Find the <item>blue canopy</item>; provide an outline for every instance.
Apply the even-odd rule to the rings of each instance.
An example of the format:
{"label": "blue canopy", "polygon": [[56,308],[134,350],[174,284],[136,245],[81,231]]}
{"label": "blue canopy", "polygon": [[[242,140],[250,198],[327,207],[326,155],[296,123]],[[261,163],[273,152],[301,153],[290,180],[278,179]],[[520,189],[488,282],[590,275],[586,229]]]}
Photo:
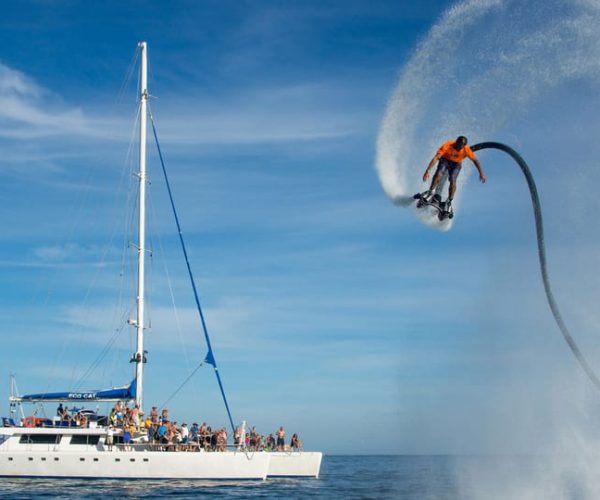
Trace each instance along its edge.
{"label": "blue canopy", "polygon": [[67,392],[45,393],[32,394],[11,398],[12,401],[19,402],[51,402],[74,401],[107,401],[130,400],[135,399],[136,393],[136,381],[135,379],[127,386],[119,387],[110,389],[95,391],[77,391]]}

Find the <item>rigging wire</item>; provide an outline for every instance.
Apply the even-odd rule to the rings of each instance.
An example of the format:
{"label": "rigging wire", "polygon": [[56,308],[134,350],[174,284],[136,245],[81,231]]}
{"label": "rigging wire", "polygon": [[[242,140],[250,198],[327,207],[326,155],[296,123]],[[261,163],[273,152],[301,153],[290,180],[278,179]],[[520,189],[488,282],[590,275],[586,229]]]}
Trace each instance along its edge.
{"label": "rigging wire", "polygon": [[115,104],[121,102],[123,98],[128,87],[135,70],[140,53],[139,47],[136,47],[133,55],[130,61],[128,68],[115,99]]}
{"label": "rigging wire", "polygon": [[[176,303],[172,282],[165,257],[166,254],[164,250],[163,242],[158,231],[155,233],[158,235],[157,240],[158,241],[159,253],[163,258],[161,259],[167,283],[175,320],[178,337],[185,360],[188,371],[190,371],[190,362],[187,349],[186,349],[182,331],[180,319]],[[150,220],[156,220],[155,205],[150,201]]]}
{"label": "rigging wire", "polygon": [[[81,169],[86,174],[82,183],[83,188],[76,190],[77,195],[71,205],[66,218],[69,222],[65,236],[61,238],[57,237],[54,247],[59,247],[59,239],[62,243],[62,248],[68,249],[75,239],[74,236],[78,227],[82,227],[82,222],[85,218],[85,212],[83,208],[86,204],[92,190],[92,177],[93,169],[91,163],[86,163],[87,169]],[[53,297],[59,286],[58,274],[61,269],[68,264],[55,264],[52,274],[48,278],[49,285],[45,292],[44,297],[37,299],[42,293],[42,282],[40,281],[33,293],[31,303],[34,304],[39,301],[43,307],[51,306]],[[49,391],[51,381],[55,379],[60,366],[62,366],[62,360],[67,350],[67,346],[73,346],[69,339],[65,338],[62,343],[62,347],[59,353],[58,352],[53,361],[51,373],[47,380],[45,391]],[[74,365],[70,380],[70,384],[74,382],[76,365]]]}
{"label": "rigging wire", "polygon": [[[98,356],[80,377],[74,385],[74,391],[82,387],[102,361],[116,341],[118,336],[123,330],[123,313],[118,318],[118,311],[122,302],[123,294],[123,270],[125,251],[121,251],[121,270],[119,274],[119,279],[120,283],[118,301],[113,312],[111,330],[115,329],[115,325],[120,325],[108,340]],[[123,190],[124,181],[126,177],[125,174],[129,169],[130,175],[132,170],[132,153],[135,141],[134,137],[136,124],[139,118],[139,110],[137,110],[125,160],[121,172],[121,177],[115,197],[114,211],[119,204],[120,195]],[[117,223],[113,227],[109,240],[105,248],[95,275],[84,297],[84,307],[87,302],[88,298],[98,279],[109,251],[111,250],[113,241],[116,239],[117,231]],[[127,205],[130,203],[131,195],[131,190],[127,189],[128,199]]]}
{"label": "rigging wire", "polygon": [[[92,185],[92,174],[93,168],[91,163],[85,163],[88,165],[86,181],[83,183],[84,189],[77,189],[77,195],[74,200],[69,211],[73,216],[67,218],[70,222],[66,234],[66,238],[60,238],[64,247],[73,240],[73,236],[77,227],[81,226],[85,214],[82,209],[89,197]],[[57,352],[51,365],[52,366],[50,375],[47,379],[47,383],[44,392],[48,392],[50,388],[51,383],[56,377],[57,372],[67,350],[67,346],[74,347],[69,338],[64,338],[61,349]],[[53,275],[47,279],[51,283],[44,294],[45,298],[40,299],[39,302],[44,306],[48,306],[51,302],[50,298],[59,286],[59,281],[56,277],[59,271],[63,266],[59,265],[55,265]],[[120,101],[130,80],[139,55],[139,51],[136,47],[128,69],[119,91],[115,99],[114,104]],[[38,298],[42,293],[42,283],[38,280],[36,289],[32,292],[32,304],[38,302]],[[75,362],[71,373],[70,382],[71,385],[76,384],[75,379],[75,375],[77,368],[77,362]],[[90,289],[88,289],[82,307],[86,307],[87,299]],[[79,334],[78,339],[78,344],[82,344],[83,336]],[[106,251],[103,258],[103,262],[106,255]]]}
{"label": "rigging wire", "polygon": [[483,142],[470,147],[474,151],[486,149],[494,149],[502,151],[508,154],[518,165],[526,178],[531,198],[535,221],[536,229],[539,264],[546,297],[555,321],[571,351],[586,374],[596,388],[600,390],[600,380],[581,351],[568,329],[561,315],[553,293],[551,288],[547,266],[541,205],[534,179],[529,167],[523,158],[512,148],[504,144],[496,142]]}
{"label": "rigging wire", "polygon": [[179,392],[187,383],[199,369],[203,366],[204,362],[203,360],[190,374],[180,385],[167,399],[166,401],[162,403],[161,407],[165,409],[166,406]]}
{"label": "rigging wire", "polygon": [[122,326],[122,327],[116,330],[92,363],[84,373],[81,378],[80,382],[74,387],[76,391],[80,389],[86,381],[100,364],[113,346],[123,330],[125,325]]}
{"label": "rigging wire", "polygon": [[[66,234],[66,238],[61,238],[63,246],[68,244],[74,240],[73,236],[77,230],[76,228],[81,226],[85,216],[85,212],[83,208],[88,200],[93,187],[92,176],[94,170],[91,163],[85,163],[88,165],[86,181],[83,183],[84,189],[78,189],[77,194],[70,211],[74,216],[66,218],[70,221]],[[47,379],[47,384],[44,390],[48,391],[51,383],[56,377],[56,373],[62,364],[62,360],[67,350],[67,346],[72,349],[73,345],[71,338],[63,340],[61,351],[55,355],[52,365],[52,373]],[[97,267],[95,275],[81,303],[81,308],[86,308],[88,299],[91,291],[94,287],[98,277],[101,268],[106,261],[110,246],[114,238],[114,228],[108,244],[104,249],[99,263],[95,264]],[[54,272],[54,276],[50,281],[54,284],[47,290],[46,297],[42,302],[44,305],[48,305],[50,301],[50,297],[59,285],[60,281],[56,277],[61,266],[56,266]],[[132,68],[135,64],[137,58],[134,54],[126,77],[121,87],[124,88],[130,80]],[[77,362],[75,362],[71,373],[70,380],[71,387],[78,384],[76,375],[77,367]],[[123,175],[115,195],[115,201],[116,201],[123,185]],[[82,343],[84,335],[77,335],[78,345]],[[38,290],[33,293],[33,301],[36,302],[36,297],[39,293],[39,285]]]}
{"label": "rigging wire", "polygon": [[172,210],[175,220],[177,226],[180,243],[184,255],[189,276],[201,324],[208,350],[204,362],[212,365],[215,373],[220,390],[233,432],[235,432],[235,427],[220,375],[214,355],[204,316],[200,302],[199,296],[191,268],[185,244],[181,227],[175,206],[165,164],[160,146],[154,121],[150,106],[148,104],[148,112],[160,162],[162,169]]}
{"label": "rigging wire", "polygon": [[[124,227],[122,245],[120,275],[120,290],[118,303],[118,307],[122,310],[120,319],[116,327],[123,329],[131,315],[134,307],[134,275],[132,262],[129,257],[129,238],[132,232],[133,222],[136,213],[137,191],[133,188],[135,173],[135,165],[133,152],[136,141],[135,139],[140,115],[140,108],[136,105],[136,113],[134,122],[131,130],[129,156],[129,186],[126,204],[126,209],[124,212]],[[115,350],[109,370],[109,374],[114,374],[121,354],[120,350]],[[125,305],[124,297],[128,298],[129,304]],[[129,277],[131,281],[127,284],[126,277]],[[105,379],[106,371],[103,371],[103,379]]]}

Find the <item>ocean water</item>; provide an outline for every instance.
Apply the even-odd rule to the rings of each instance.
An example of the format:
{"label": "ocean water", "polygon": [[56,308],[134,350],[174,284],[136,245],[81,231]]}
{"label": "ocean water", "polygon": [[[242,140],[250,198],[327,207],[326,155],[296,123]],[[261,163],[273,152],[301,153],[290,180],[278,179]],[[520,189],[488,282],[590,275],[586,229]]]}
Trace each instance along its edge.
{"label": "ocean water", "polygon": [[574,499],[597,498],[594,491],[576,473],[561,477],[554,468],[546,466],[548,461],[525,457],[453,456],[324,456],[319,479],[272,479],[265,481],[218,481],[72,480],[0,479],[0,498],[105,498],[109,497],[146,498],[170,497],[186,499],[201,496],[216,498],[276,498],[303,499],[307,498],[378,499],[424,499],[563,498]]}

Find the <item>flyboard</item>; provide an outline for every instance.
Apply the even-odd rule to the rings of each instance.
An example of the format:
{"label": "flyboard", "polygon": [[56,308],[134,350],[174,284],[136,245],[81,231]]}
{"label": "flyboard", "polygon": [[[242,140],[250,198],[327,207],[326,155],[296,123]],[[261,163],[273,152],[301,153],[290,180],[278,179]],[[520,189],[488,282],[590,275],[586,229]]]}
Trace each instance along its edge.
{"label": "flyboard", "polygon": [[428,198],[425,196],[426,192],[422,193],[418,193],[413,196],[414,199],[417,200],[416,205],[417,209],[421,209],[427,207],[433,207],[438,213],[438,218],[441,222],[446,219],[452,219],[454,216],[453,208],[448,206],[446,202],[443,202],[440,194],[434,194],[432,197]]}

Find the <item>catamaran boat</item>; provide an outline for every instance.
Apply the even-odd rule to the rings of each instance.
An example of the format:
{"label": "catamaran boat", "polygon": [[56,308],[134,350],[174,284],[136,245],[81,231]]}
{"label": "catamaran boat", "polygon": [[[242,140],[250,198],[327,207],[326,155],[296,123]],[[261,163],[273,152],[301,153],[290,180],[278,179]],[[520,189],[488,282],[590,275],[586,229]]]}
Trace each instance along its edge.
{"label": "catamaran boat", "polygon": [[[122,401],[143,408],[143,378],[146,359],[144,348],[145,265],[146,243],[145,239],[146,169],[146,150],[147,118],[150,117],[157,146],[197,306],[208,349],[205,362],[214,367],[232,429],[234,425],[219,374],[196,289],[169,184],[152,116],[147,109],[148,94],[147,83],[147,43],[142,41],[138,46],[140,58],[139,117],[138,223],[136,319],[127,321],[136,328],[136,350],[131,359],[135,366],[135,379],[126,386],[97,391],[79,391],[20,395],[16,389],[16,383],[11,384],[11,417],[4,418],[0,430],[0,477],[79,478],[117,479],[121,478],[172,479],[245,479],[262,480],[272,477],[318,477],[322,458],[322,452],[253,450],[245,446],[243,426],[241,439],[235,444],[224,447],[224,451],[207,451],[194,443],[172,446],[150,440],[145,429],[136,429],[130,440],[125,438],[123,429],[109,425],[106,419],[90,415],[77,425],[59,418],[47,419],[34,416],[24,417],[23,408],[25,404],[64,403],[75,404],[106,403]],[[17,406],[24,418],[16,417]]]}

